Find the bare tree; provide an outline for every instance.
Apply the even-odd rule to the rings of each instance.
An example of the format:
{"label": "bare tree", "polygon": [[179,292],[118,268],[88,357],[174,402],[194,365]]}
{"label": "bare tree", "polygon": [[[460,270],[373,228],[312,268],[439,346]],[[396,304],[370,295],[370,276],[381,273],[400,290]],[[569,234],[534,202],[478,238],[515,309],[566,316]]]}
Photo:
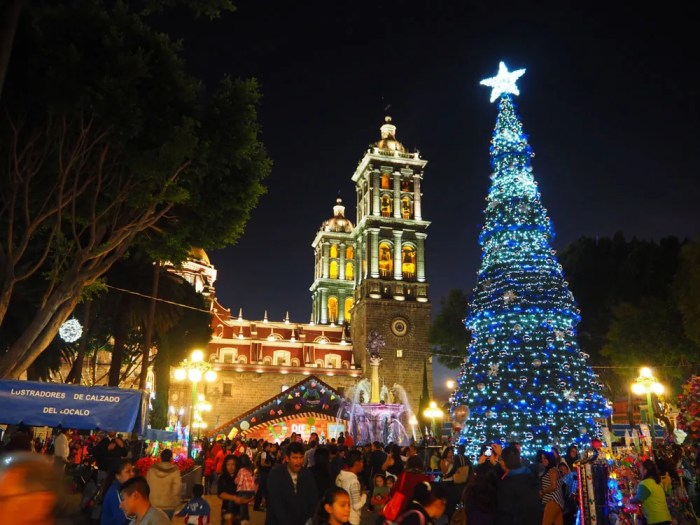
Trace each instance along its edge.
{"label": "bare tree", "polygon": [[174,183],[187,164],[162,177],[154,179],[144,174],[130,172],[120,154],[107,144],[107,131],[98,130],[89,119],[74,123],[58,119],[28,133],[11,122],[13,140],[7,156],[9,179],[4,186],[3,205],[0,211],[0,223],[7,225],[0,243],[0,262],[3,279],[0,289],[0,323],[4,317],[15,284],[46,267],[46,286],[35,314],[27,328],[0,359],[0,377],[18,377],[46,347],[78,303],[83,289],[93,284],[123,255],[138,234],[154,227],[171,209],[179,198]]}

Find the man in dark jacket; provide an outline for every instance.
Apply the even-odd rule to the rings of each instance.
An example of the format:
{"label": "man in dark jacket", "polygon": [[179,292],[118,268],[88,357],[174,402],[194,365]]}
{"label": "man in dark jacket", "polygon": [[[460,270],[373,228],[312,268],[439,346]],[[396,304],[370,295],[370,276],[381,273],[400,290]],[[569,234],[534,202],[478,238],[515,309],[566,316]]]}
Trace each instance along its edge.
{"label": "man in dark jacket", "polygon": [[302,443],[292,442],[286,449],[286,464],[276,466],[271,471],[267,480],[267,492],[269,496],[266,515],[265,525],[303,525],[313,514],[319,499],[313,475],[308,469],[303,468],[304,450]]}
{"label": "man in dark jacket", "polygon": [[539,481],[529,468],[521,465],[520,455],[516,447],[508,446],[501,453],[502,464],[506,472],[499,484],[497,490],[497,510],[496,525],[540,525],[542,521],[542,508],[539,495]]}

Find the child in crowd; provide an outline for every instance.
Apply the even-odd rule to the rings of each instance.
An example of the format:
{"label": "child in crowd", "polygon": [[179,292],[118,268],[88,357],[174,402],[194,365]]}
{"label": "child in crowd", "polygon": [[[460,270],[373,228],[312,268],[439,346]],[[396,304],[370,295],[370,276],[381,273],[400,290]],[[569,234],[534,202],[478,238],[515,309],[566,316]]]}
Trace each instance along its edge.
{"label": "child in crowd", "polygon": [[349,525],[350,513],[350,499],[349,495],[343,488],[337,487],[332,487],[324,494],[315,515],[307,521],[306,525]]}
{"label": "child in crowd", "polygon": [[392,475],[388,475],[386,478],[386,485],[390,492],[393,487],[395,483],[397,478],[396,477]]}
{"label": "child in crowd", "polygon": [[204,492],[204,486],[201,484],[194,484],[192,488],[193,497],[188,502],[176,515],[177,516],[186,518],[184,522],[187,525],[209,525],[210,521],[210,507],[207,501],[202,497]]}
{"label": "child in crowd", "polygon": [[389,502],[389,488],[386,484],[386,480],[385,476],[381,474],[377,474],[374,478],[374,486],[371,501],[372,510],[378,514],[383,515],[384,506]]}
{"label": "child in crowd", "polygon": [[[254,497],[256,489],[253,473],[253,466],[248,454],[242,454],[238,459],[236,465],[235,482],[237,489],[236,496],[242,497],[250,500]],[[249,514],[248,503],[240,504],[240,513],[239,517],[241,525],[249,525]]]}
{"label": "child in crowd", "polygon": [[206,455],[204,466],[204,494],[210,494],[213,475],[215,470],[215,461],[212,454],[209,450]]}

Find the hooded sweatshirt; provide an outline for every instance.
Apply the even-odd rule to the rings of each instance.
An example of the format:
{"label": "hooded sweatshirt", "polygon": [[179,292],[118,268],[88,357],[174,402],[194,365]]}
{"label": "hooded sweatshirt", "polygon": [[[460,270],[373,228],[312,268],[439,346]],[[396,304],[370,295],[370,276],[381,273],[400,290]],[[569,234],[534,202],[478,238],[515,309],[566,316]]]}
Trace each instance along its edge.
{"label": "hooded sweatshirt", "polygon": [[171,462],[160,462],[154,464],[147,472],[146,477],[150,490],[150,503],[154,506],[161,509],[173,509],[181,503],[181,493],[182,483],[180,471],[177,465]]}
{"label": "hooded sweatshirt", "polygon": [[367,495],[362,493],[360,484],[356,474],[348,470],[342,470],[338,475],[336,479],[336,485],[344,489],[350,496],[350,502],[351,506],[349,523],[353,525],[360,525],[361,510],[365,506]]}

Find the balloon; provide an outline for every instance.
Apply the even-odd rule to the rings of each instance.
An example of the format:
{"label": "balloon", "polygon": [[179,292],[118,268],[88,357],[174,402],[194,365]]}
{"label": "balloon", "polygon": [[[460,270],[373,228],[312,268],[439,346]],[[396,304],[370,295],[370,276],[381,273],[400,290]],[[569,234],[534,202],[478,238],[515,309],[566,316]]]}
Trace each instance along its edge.
{"label": "balloon", "polygon": [[453,417],[456,422],[463,423],[468,418],[469,414],[469,408],[464,405],[460,405],[454,409],[453,413]]}
{"label": "balloon", "polygon": [[248,421],[242,421],[240,424],[240,428],[244,431],[248,430],[250,427],[250,425]]}

